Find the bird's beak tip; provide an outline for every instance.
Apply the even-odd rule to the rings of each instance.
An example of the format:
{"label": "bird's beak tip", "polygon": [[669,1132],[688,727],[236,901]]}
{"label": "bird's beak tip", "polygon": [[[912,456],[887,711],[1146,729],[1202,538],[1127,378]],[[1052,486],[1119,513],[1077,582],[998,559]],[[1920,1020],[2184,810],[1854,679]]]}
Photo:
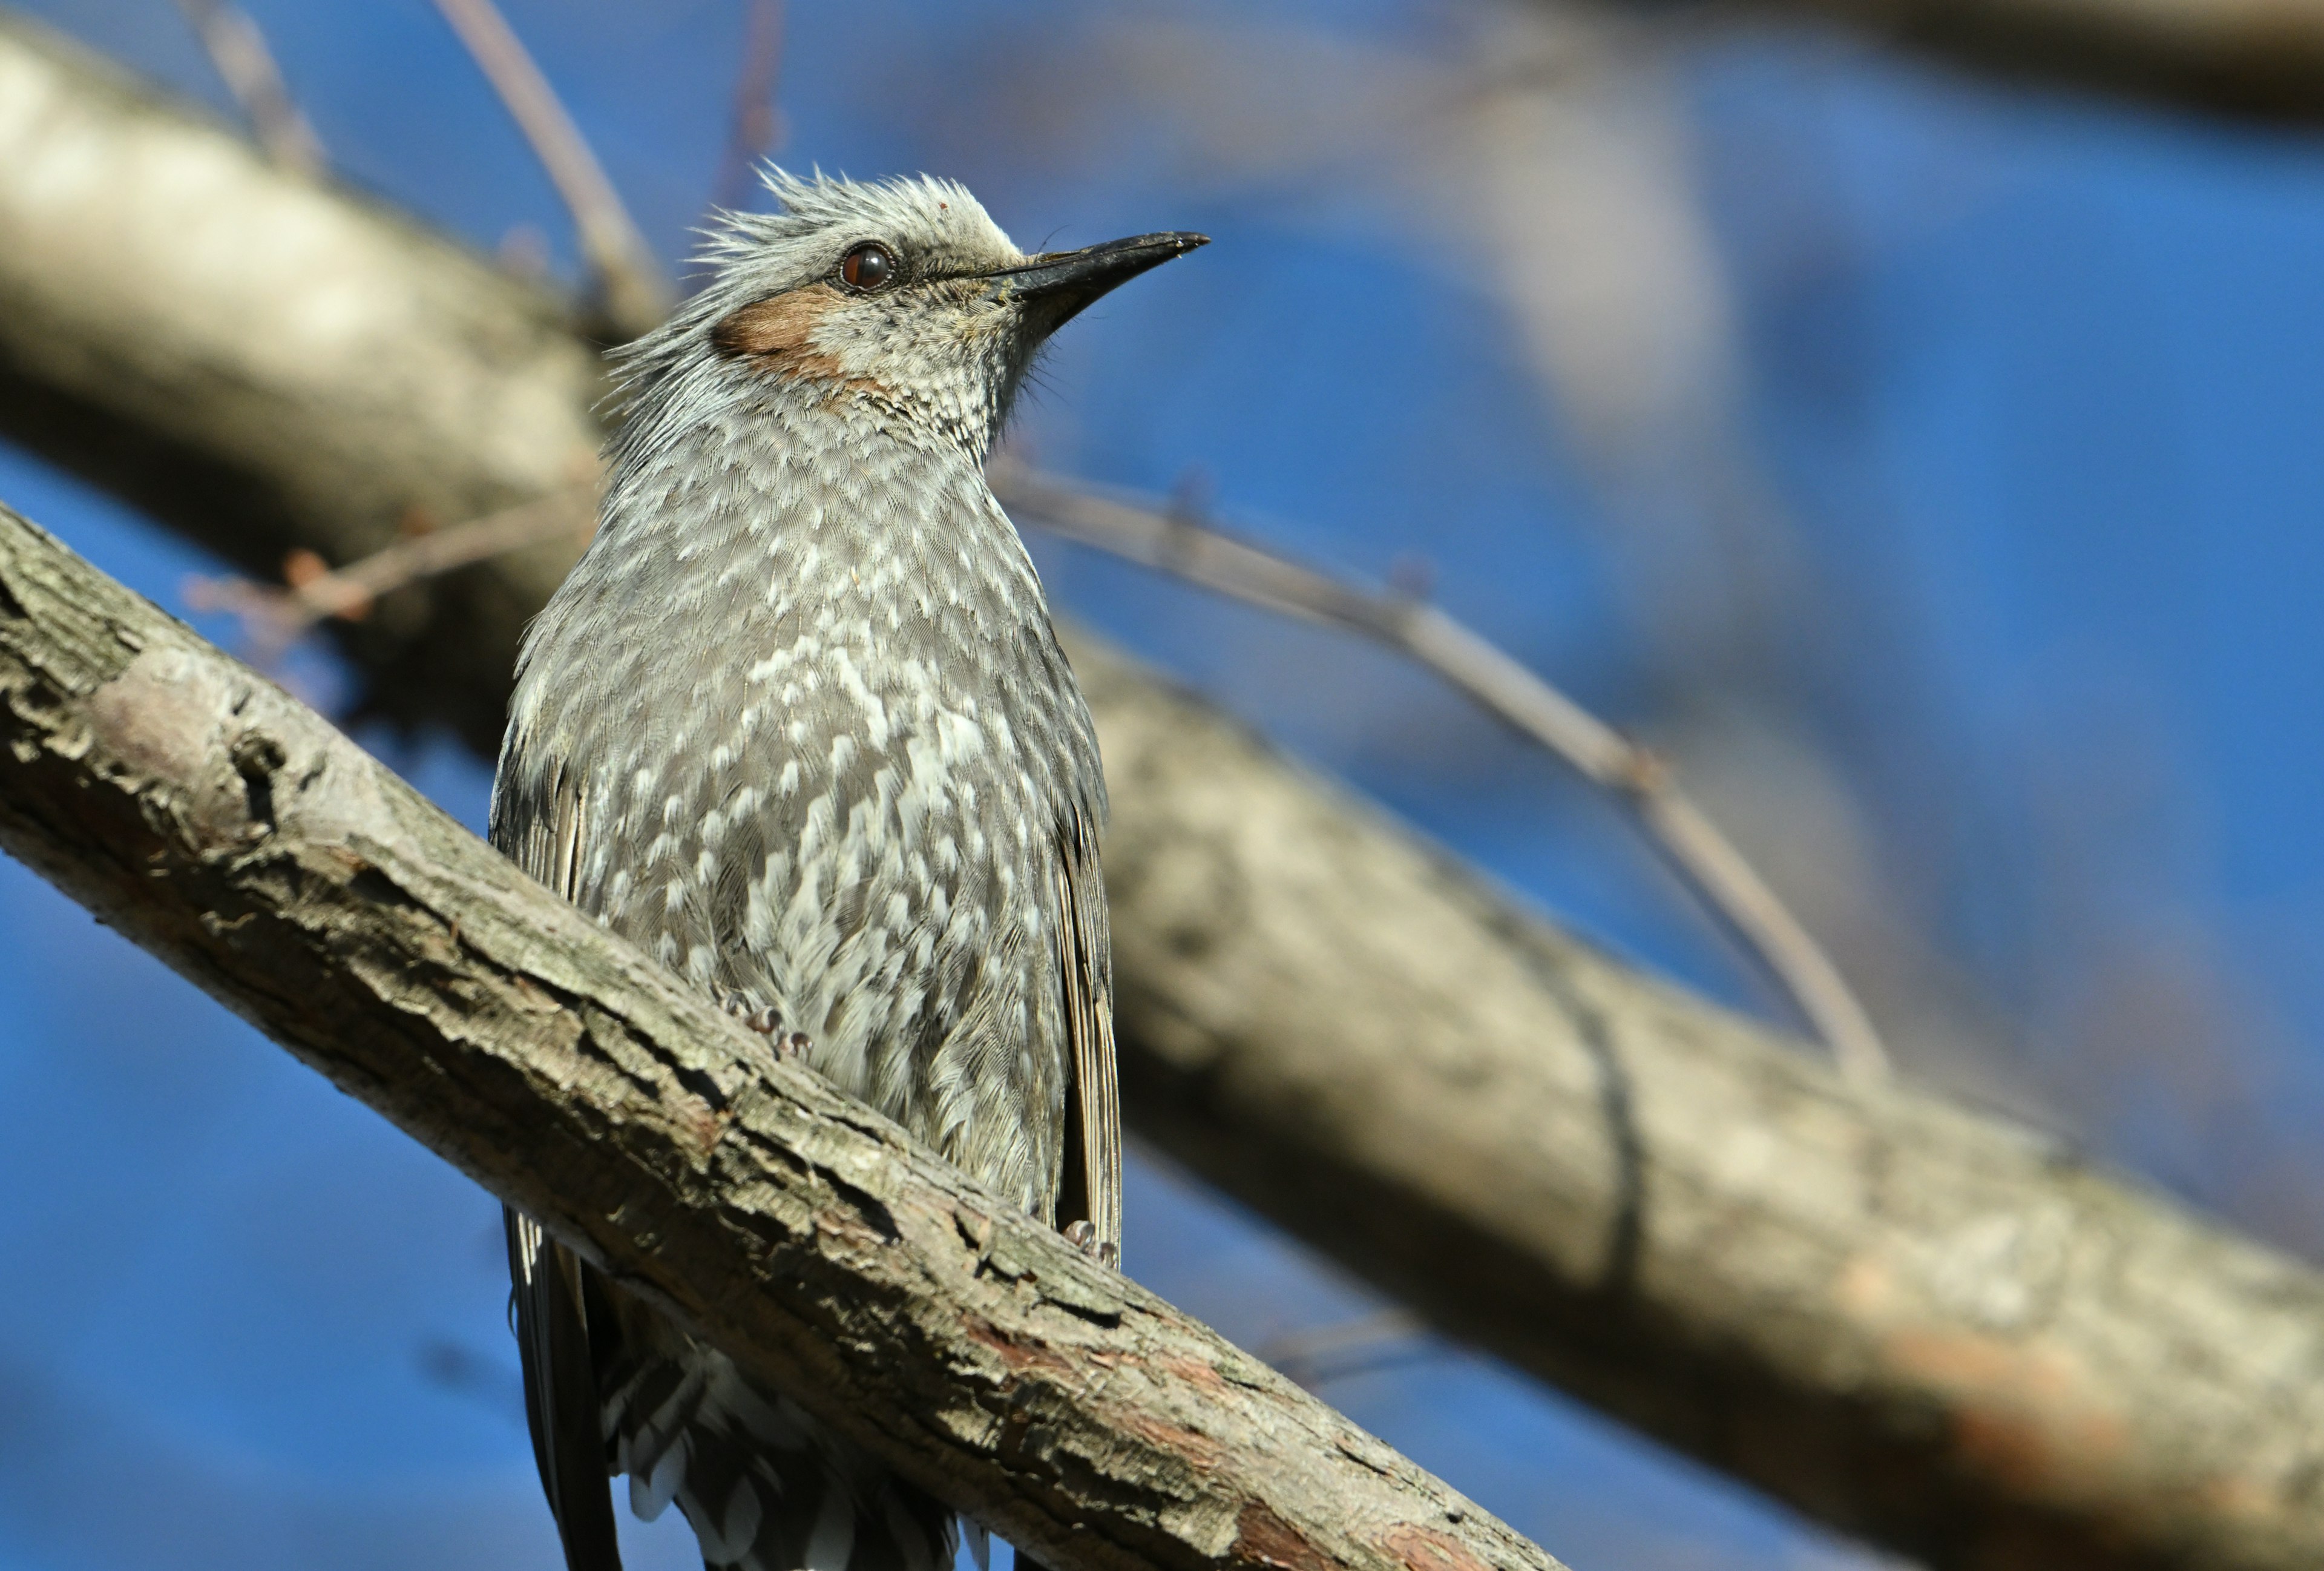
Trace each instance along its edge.
{"label": "bird's beak tip", "polygon": [[1006,279],[1019,299],[1038,305],[1042,331],[1053,330],[1092,301],[1131,278],[1209,243],[1209,236],[1190,232],[1159,232],[1129,237],[1073,252],[1042,254],[993,276]]}

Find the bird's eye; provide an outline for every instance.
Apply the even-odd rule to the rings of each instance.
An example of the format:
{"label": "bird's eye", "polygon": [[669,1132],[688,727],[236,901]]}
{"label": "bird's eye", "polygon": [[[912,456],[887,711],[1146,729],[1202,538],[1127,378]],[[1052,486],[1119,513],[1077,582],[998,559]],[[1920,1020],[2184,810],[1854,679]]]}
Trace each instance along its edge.
{"label": "bird's eye", "polygon": [[877,242],[866,242],[854,246],[843,258],[840,268],[841,278],[852,289],[867,291],[877,291],[893,282],[899,272],[897,260],[888,247]]}

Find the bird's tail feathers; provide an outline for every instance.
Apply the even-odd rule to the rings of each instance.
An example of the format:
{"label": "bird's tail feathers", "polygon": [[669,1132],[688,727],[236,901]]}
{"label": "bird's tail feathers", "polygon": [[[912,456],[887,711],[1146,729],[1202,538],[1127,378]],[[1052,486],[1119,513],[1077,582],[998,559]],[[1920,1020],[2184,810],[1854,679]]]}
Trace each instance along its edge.
{"label": "bird's tail feathers", "polygon": [[950,1511],[842,1437],[830,1433],[791,1400],[752,1387],[725,1356],[697,1343],[675,1354],[641,1361],[614,1386],[605,1413],[619,1469],[629,1474],[632,1509],[641,1519],[653,1520],[674,1501],[696,1531],[706,1568],[739,1571],[950,1571],[958,1542],[958,1520]]}

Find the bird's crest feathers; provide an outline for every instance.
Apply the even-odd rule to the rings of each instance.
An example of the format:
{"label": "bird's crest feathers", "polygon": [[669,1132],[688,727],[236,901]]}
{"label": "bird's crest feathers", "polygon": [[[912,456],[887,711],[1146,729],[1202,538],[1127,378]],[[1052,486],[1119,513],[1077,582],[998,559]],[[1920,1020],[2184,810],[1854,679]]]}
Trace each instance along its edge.
{"label": "bird's crest feathers", "polygon": [[717,209],[693,259],[708,279],[659,328],[613,351],[615,411],[630,418],[613,453],[618,469],[626,451],[646,449],[722,404],[741,388],[735,378],[719,376],[711,336],[719,323],[757,301],[828,281],[851,246],[876,239],[908,259],[916,272],[936,274],[984,273],[1021,263],[1026,258],[968,189],[955,180],[924,175],[858,182],[815,171],[803,178],[770,164],[761,171],[761,180],[782,206],[774,213]]}

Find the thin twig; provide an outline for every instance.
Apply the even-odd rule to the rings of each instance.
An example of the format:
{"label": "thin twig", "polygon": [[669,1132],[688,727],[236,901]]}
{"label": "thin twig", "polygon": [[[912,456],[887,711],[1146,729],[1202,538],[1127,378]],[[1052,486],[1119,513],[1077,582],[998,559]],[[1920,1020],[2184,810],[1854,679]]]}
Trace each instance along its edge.
{"label": "thin twig", "polygon": [[1875,1084],[1888,1075],[1887,1055],[1868,1017],[1829,957],[1730,843],[1678,789],[1660,759],[1595,717],[1483,637],[1432,605],[1358,587],[1200,522],[1185,511],[1138,504],[1066,484],[1004,458],[991,465],[991,480],[1004,503],[1057,534],[1281,614],[1354,631],[1400,650],[1528,737],[1539,742],[1628,808],[1657,850],[1781,988],[1852,1083]]}
{"label": "thin twig", "polygon": [[1427,1330],[1425,1322],[1413,1311],[1399,1307],[1384,1308],[1357,1317],[1290,1332],[1258,1346],[1257,1356],[1289,1379],[1311,1391],[1325,1382],[1377,1369],[1393,1354],[1410,1354],[1416,1341]]}
{"label": "thin twig", "polygon": [[275,165],[304,175],[316,176],[326,168],[326,153],[313,127],[293,100],[260,27],[245,11],[224,0],[175,0],[207,51],[217,73],[250,123],[254,135]]}
{"label": "thin twig", "polygon": [[782,0],[752,0],[742,53],[737,72],[729,135],[712,190],[713,206],[724,208],[739,207],[748,198],[752,169],[777,147],[782,134],[782,118],[775,99],[783,51],[785,14]]}
{"label": "thin twig", "polygon": [[595,491],[594,479],[448,527],[403,540],[340,568],[299,575],[288,587],[277,587],[238,578],[193,578],[186,586],[187,603],[197,611],[225,610],[239,614],[261,652],[279,652],[316,624],[332,617],[360,621],[380,597],[404,587],[513,551],[586,531],[593,516],[588,504]]}
{"label": "thin twig", "polygon": [[548,80],[492,0],[435,0],[510,113],[546,171],[572,217],[609,328],[631,337],[659,325],[675,299],[667,280],[599,162]]}

